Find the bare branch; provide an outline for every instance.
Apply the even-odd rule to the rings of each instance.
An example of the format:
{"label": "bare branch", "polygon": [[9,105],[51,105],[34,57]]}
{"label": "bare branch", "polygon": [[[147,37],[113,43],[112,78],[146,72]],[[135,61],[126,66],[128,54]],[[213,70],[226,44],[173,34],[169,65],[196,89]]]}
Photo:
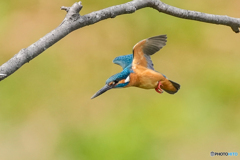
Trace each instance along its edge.
{"label": "bare branch", "polygon": [[156,4],[151,7],[161,12],[177,17],[191,20],[195,20],[199,21],[204,22],[215,24],[225,25],[231,27],[232,29],[235,33],[239,33],[240,23],[240,18],[235,18],[229,17],[225,15],[218,15],[208,14],[200,12],[187,10],[177,8],[166,4],[160,1],[159,0]]}
{"label": "bare branch", "polygon": [[43,52],[48,48],[73,31],[82,27],[94,24],[105,19],[112,18],[120,15],[133,13],[137,10],[147,7],[150,7],[159,11],[160,12],[171,15],[177,17],[186,19],[193,20],[215,24],[225,25],[231,27],[234,32],[237,33],[239,32],[240,24],[240,19],[221,15],[217,15],[209,14],[181,9],[168,5],[164,3],[159,0],[134,0],[127,3],[110,7],[102,10],[90,13],[81,17],[79,13],[83,6],[82,6],[81,2],[76,2],[70,7],[61,7],[61,10],[65,10],[67,12],[66,16],[61,24],[55,29],[43,37],[33,44],[28,47],[23,49],[8,61],[1,66],[0,67],[0,81],[4,79],[9,76],[17,70],[23,65],[31,60]]}

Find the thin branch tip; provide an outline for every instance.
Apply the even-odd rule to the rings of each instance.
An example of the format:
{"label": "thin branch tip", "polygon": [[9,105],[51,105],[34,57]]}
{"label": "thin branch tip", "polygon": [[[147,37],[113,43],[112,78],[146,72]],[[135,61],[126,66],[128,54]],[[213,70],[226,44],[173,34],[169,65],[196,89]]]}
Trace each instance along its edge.
{"label": "thin branch tip", "polygon": [[68,7],[63,6],[59,9],[62,10],[66,10],[64,11],[69,12],[70,9],[73,8],[76,12],[80,12],[80,10],[81,10],[83,6],[82,7],[82,2],[80,1],[75,3],[71,6],[73,7]]}
{"label": "thin branch tip", "polygon": [[80,12],[83,6],[81,1],[74,3],[72,7],[73,9],[74,7],[74,9],[78,14]]}
{"label": "thin branch tip", "polygon": [[59,9],[61,10],[65,10],[68,14],[70,12],[74,14],[77,13],[79,13],[83,6],[82,7],[82,3],[80,0],[79,2],[75,2],[71,7],[67,7],[63,6]]}
{"label": "thin branch tip", "polygon": [[78,5],[82,6],[82,2],[80,1],[79,0]]}
{"label": "thin branch tip", "polygon": [[231,26],[232,30],[236,33],[239,33],[240,31],[239,32],[239,27],[235,26]]}
{"label": "thin branch tip", "polygon": [[70,9],[70,7],[67,7],[63,6],[59,9],[61,10],[65,10],[67,13]]}

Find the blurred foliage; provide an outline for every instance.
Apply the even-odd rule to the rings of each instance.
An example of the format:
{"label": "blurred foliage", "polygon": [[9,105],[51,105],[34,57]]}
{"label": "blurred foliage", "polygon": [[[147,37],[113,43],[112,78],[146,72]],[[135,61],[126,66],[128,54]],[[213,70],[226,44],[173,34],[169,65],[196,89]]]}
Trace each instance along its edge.
{"label": "blurred foliage", "polygon": [[[136,160],[175,160],[210,159],[210,151],[236,152],[240,153],[240,128],[240,108],[239,89],[240,73],[239,34],[235,34],[229,27],[215,25],[180,19],[160,13],[150,8],[145,8],[133,14],[120,16],[113,19],[109,19],[73,32],[6,79],[0,83],[0,159],[5,160],[70,160]],[[0,54],[0,64],[4,63],[21,49],[30,45],[59,25],[65,16],[65,12],[59,10],[60,6],[71,6],[75,0],[54,0],[50,1],[40,0],[25,0],[19,1],[9,0],[0,2]],[[89,98],[104,85],[106,78],[122,70],[119,66],[112,64],[112,60],[117,56],[131,53],[133,45],[142,39],[161,34],[168,34],[168,44],[163,50],[152,57],[156,69],[166,75],[171,79],[181,84],[181,90],[175,95],[164,94],[160,95],[153,90],[145,90],[134,88],[112,90],[93,100]],[[181,8],[236,17],[240,17],[239,10],[240,1],[197,0],[193,2],[189,0],[178,1],[166,0],[165,3]],[[83,7],[81,14],[85,14],[111,6],[127,2],[126,0],[111,1],[90,0],[82,1]]]}

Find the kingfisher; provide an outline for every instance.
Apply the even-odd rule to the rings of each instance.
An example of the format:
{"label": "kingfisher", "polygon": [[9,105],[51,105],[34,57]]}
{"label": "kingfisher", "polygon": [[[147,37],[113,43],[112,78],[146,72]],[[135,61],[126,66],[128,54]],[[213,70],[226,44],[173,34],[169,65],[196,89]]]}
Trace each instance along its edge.
{"label": "kingfisher", "polygon": [[154,54],[160,50],[160,49],[166,45],[167,39],[167,35],[158,35],[160,36],[155,36],[141,41],[136,44],[133,48],[133,53],[128,55],[119,56],[114,59],[112,63],[119,65],[123,68],[123,71],[112,76],[106,80],[105,86],[95,93],[91,98],[92,99],[98,96],[111,89],[118,88],[124,88],[132,86],[141,88],[146,89],[155,89],[160,95],[164,91],[170,94],[175,94],[180,88],[179,84],[170,80],[164,75],[154,69],[152,61],[150,56]]}

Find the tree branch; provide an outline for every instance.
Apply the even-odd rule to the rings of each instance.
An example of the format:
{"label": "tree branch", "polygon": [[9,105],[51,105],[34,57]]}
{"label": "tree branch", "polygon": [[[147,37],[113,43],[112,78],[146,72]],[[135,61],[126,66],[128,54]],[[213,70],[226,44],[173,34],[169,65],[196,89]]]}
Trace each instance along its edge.
{"label": "tree branch", "polygon": [[80,28],[96,23],[105,19],[112,18],[124,14],[128,14],[133,13],[137,10],[147,7],[150,7],[159,11],[160,12],[171,15],[176,17],[204,22],[215,24],[225,25],[231,27],[234,32],[237,33],[239,32],[240,24],[240,19],[226,16],[209,14],[181,9],[168,5],[164,3],[159,0],[134,0],[124,4],[113,6],[99,11],[93,12],[82,16],[81,17],[79,13],[83,6],[82,6],[81,2],[76,2],[70,7],[60,7],[67,12],[66,16],[61,24],[55,29],[43,37],[33,44],[28,47],[23,49],[8,61],[0,66],[0,81],[4,79],[9,76],[16,71],[22,66],[43,52],[48,48],[60,40],[73,31]]}

